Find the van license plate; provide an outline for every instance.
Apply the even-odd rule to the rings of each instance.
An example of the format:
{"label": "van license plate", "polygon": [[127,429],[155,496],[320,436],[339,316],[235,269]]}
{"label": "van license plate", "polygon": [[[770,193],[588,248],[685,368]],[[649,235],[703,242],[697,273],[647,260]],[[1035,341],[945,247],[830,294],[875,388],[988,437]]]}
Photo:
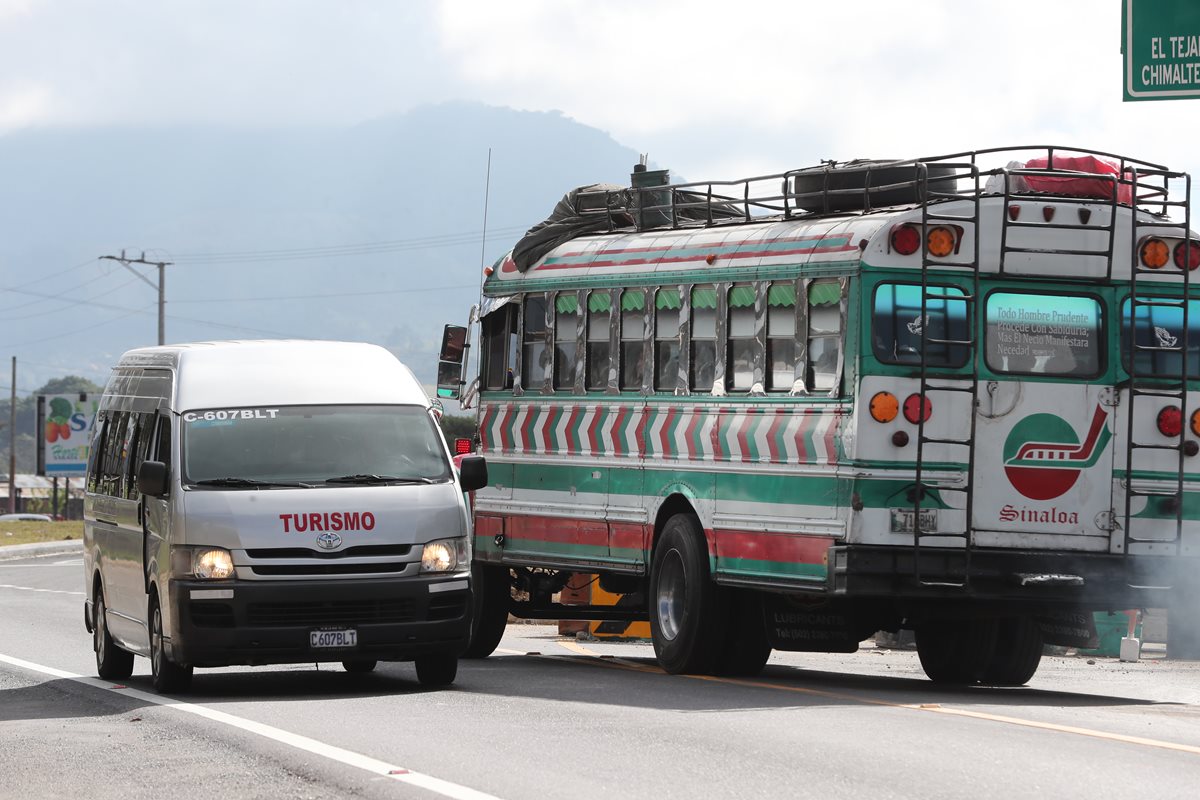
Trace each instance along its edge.
{"label": "van license plate", "polygon": [[348,648],[357,646],[357,633],[355,629],[343,629],[341,630],[315,630],[310,632],[310,647],[315,648]]}
{"label": "van license plate", "polygon": [[[894,509],[890,509],[891,517],[891,533],[915,533],[916,514],[913,509]],[[920,509],[920,522],[921,533],[931,533],[937,531],[937,509]]]}

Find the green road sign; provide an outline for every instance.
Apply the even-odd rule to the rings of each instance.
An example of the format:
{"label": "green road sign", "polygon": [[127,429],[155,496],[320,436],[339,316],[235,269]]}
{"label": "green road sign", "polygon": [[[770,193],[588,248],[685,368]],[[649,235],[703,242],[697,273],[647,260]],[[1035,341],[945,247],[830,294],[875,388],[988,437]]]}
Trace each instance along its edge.
{"label": "green road sign", "polygon": [[1124,101],[1180,99],[1200,97],[1200,3],[1196,0],[1122,0],[1122,49],[1124,65]]}

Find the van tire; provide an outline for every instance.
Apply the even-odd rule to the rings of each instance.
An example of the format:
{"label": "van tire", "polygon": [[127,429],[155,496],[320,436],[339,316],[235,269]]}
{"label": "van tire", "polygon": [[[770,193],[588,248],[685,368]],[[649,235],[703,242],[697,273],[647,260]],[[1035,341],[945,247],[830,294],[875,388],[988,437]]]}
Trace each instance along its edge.
{"label": "van tire", "polygon": [[455,680],[457,672],[458,658],[454,653],[425,656],[415,659],[415,666],[418,679],[423,686],[434,687],[442,687],[451,685]]}
{"label": "van tire", "polygon": [[669,673],[710,674],[716,669],[720,647],[725,643],[728,610],[724,592],[712,581],[705,536],[698,520],[692,514],[677,514],[669,519],[663,527],[653,558],[649,594],[651,633],[655,653],[660,666]]}
{"label": "van tire", "polygon": [[341,662],[344,669],[347,673],[363,674],[372,672],[376,669],[378,662],[375,660],[351,660]]}
{"label": "van tire", "polygon": [[996,647],[992,658],[983,671],[981,683],[994,686],[1020,686],[1026,684],[1038,669],[1043,651],[1043,640],[1041,628],[1033,618],[1025,616],[998,620]]}
{"label": "van tire", "polygon": [[93,605],[94,615],[92,622],[93,644],[96,659],[97,675],[105,680],[125,680],[133,673],[133,654],[120,648],[112,639],[107,629],[105,614],[106,608],[102,586],[97,586],[96,595]]}
{"label": "van tire", "polygon": [[165,651],[163,643],[162,616],[157,596],[151,598],[150,609],[150,618],[151,628],[150,632],[152,683],[155,690],[160,693],[173,693],[186,692],[190,686],[193,673],[193,667],[180,665],[171,660]]}
{"label": "van tire", "polygon": [[462,654],[462,658],[479,659],[488,657],[495,650],[505,633],[511,601],[511,574],[508,568],[473,563],[471,570],[472,590],[472,618],[469,644]]}

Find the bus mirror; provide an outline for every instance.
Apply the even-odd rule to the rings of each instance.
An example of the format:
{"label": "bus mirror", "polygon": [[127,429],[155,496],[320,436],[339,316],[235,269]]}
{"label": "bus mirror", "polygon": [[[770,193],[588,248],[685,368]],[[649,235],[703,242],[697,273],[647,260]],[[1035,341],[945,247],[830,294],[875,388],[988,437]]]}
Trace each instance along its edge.
{"label": "bus mirror", "polygon": [[460,397],[462,364],[449,361],[439,361],[437,379],[437,398],[443,398],[456,399]]}
{"label": "bus mirror", "polygon": [[461,460],[459,470],[461,489],[465,491],[474,491],[486,487],[488,483],[488,476],[486,459],[480,456],[464,456]]}
{"label": "bus mirror", "polygon": [[167,478],[168,472],[166,464],[156,461],[143,461],[140,466],[136,478],[137,489],[141,494],[154,497],[160,497],[166,494],[167,488]]}
{"label": "bus mirror", "polygon": [[467,328],[463,326],[451,325],[445,325],[439,360],[461,364],[464,359],[464,354],[466,346]]}

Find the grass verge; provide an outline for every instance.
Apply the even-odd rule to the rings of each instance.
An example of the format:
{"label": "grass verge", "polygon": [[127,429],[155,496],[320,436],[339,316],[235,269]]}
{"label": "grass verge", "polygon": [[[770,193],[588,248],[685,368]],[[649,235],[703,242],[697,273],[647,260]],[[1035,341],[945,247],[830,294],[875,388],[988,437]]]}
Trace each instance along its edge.
{"label": "grass verge", "polygon": [[0,521],[0,549],[9,545],[62,541],[83,538],[83,521],[42,522],[32,521]]}

